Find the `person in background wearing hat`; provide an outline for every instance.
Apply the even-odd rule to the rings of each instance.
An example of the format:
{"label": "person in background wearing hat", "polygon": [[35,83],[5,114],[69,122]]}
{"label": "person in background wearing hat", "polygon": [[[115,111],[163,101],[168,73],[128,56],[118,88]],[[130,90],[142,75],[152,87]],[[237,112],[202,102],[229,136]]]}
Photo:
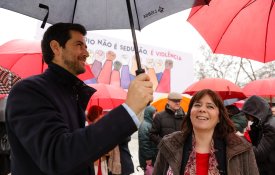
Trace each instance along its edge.
{"label": "person in background wearing hat", "polygon": [[153,120],[152,127],[149,133],[150,137],[151,140],[157,145],[158,145],[163,137],[164,136],[173,132],[181,130],[183,118],[186,115],[180,105],[181,99],[182,101],[182,95],[178,93],[174,92],[170,92],[168,96],[168,101],[165,107],[165,110],[158,113],[156,115]]}
{"label": "person in background wearing hat", "polygon": [[272,115],[272,112],[270,106],[266,100],[259,96],[253,95],[247,99],[242,108],[242,112],[244,112],[247,119],[253,122],[250,128],[249,135],[251,139],[259,171],[261,175],[274,175],[275,169],[275,119]]}

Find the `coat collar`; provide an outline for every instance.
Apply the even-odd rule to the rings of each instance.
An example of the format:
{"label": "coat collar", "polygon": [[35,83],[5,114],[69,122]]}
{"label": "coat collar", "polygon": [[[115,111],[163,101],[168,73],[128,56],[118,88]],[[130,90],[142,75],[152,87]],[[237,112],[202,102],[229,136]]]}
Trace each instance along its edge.
{"label": "coat collar", "polygon": [[68,88],[71,88],[74,94],[75,93],[76,94],[78,101],[80,105],[83,109],[86,109],[86,107],[90,98],[96,91],[97,90],[93,88],[89,86],[88,86],[81,80],[77,77],[72,74],[65,69],[58,65],[53,63],[48,64],[48,68],[44,73],[45,76],[49,76],[54,82],[57,82]]}

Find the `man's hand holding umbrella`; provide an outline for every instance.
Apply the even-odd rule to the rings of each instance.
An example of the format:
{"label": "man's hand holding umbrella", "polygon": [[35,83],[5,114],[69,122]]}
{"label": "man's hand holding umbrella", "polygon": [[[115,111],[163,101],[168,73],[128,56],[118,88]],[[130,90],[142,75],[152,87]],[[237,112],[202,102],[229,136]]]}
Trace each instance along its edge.
{"label": "man's hand holding umbrella", "polygon": [[150,79],[149,76],[143,73],[137,76],[136,79],[131,82],[129,87],[127,97],[125,103],[134,111],[136,115],[140,113],[146,106],[150,101],[153,101],[153,85],[151,81],[150,83]]}

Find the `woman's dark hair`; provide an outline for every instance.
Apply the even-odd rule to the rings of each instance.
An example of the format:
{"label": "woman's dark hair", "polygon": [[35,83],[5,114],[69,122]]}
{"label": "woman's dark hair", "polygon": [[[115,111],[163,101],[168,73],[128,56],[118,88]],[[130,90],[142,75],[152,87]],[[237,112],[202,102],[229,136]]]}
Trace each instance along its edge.
{"label": "woman's dark hair", "polygon": [[94,123],[103,113],[103,108],[100,106],[94,105],[90,107],[87,114],[87,119],[92,123]]}
{"label": "woman's dark hair", "polygon": [[43,59],[45,62],[45,63],[49,64],[52,60],[54,56],[54,54],[50,46],[50,42],[53,40],[55,40],[59,43],[61,47],[65,48],[65,45],[67,41],[71,38],[71,31],[75,31],[79,32],[83,35],[85,36],[87,32],[86,31],[85,27],[79,24],[69,23],[56,23],[48,28],[45,32],[43,38],[41,42],[41,44]]}
{"label": "woman's dark hair", "polygon": [[187,114],[184,118],[183,120],[182,131],[187,135],[191,133],[193,128],[190,117],[191,111],[192,108],[195,102],[197,102],[206,95],[209,95],[213,101],[216,106],[218,107],[219,111],[219,122],[216,126],[215,128],[213,137],[215,138],[219,138],[223,139],[224,138],[230,133],[235,132],[234,125],[232,121],[231,121],[229,117],[226,109],[220,96],[215,92],[209,89],[203,89],[205,90],[198,91],[191,99],[188,109]]}

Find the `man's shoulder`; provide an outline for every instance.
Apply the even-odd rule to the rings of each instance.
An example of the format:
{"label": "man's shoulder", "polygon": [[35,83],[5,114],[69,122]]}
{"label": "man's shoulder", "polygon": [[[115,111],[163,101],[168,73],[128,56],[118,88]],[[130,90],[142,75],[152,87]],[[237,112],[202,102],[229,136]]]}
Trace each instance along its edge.
{"label": "man's shoulder", "polygon": [[41,75],[35,75],[24,79],[23,79],[16,83],[17,86],[33,86],[35,87],[41,85],[45,86],[43,85],[46,83],[48,82],[44,79],[46,78]]}

